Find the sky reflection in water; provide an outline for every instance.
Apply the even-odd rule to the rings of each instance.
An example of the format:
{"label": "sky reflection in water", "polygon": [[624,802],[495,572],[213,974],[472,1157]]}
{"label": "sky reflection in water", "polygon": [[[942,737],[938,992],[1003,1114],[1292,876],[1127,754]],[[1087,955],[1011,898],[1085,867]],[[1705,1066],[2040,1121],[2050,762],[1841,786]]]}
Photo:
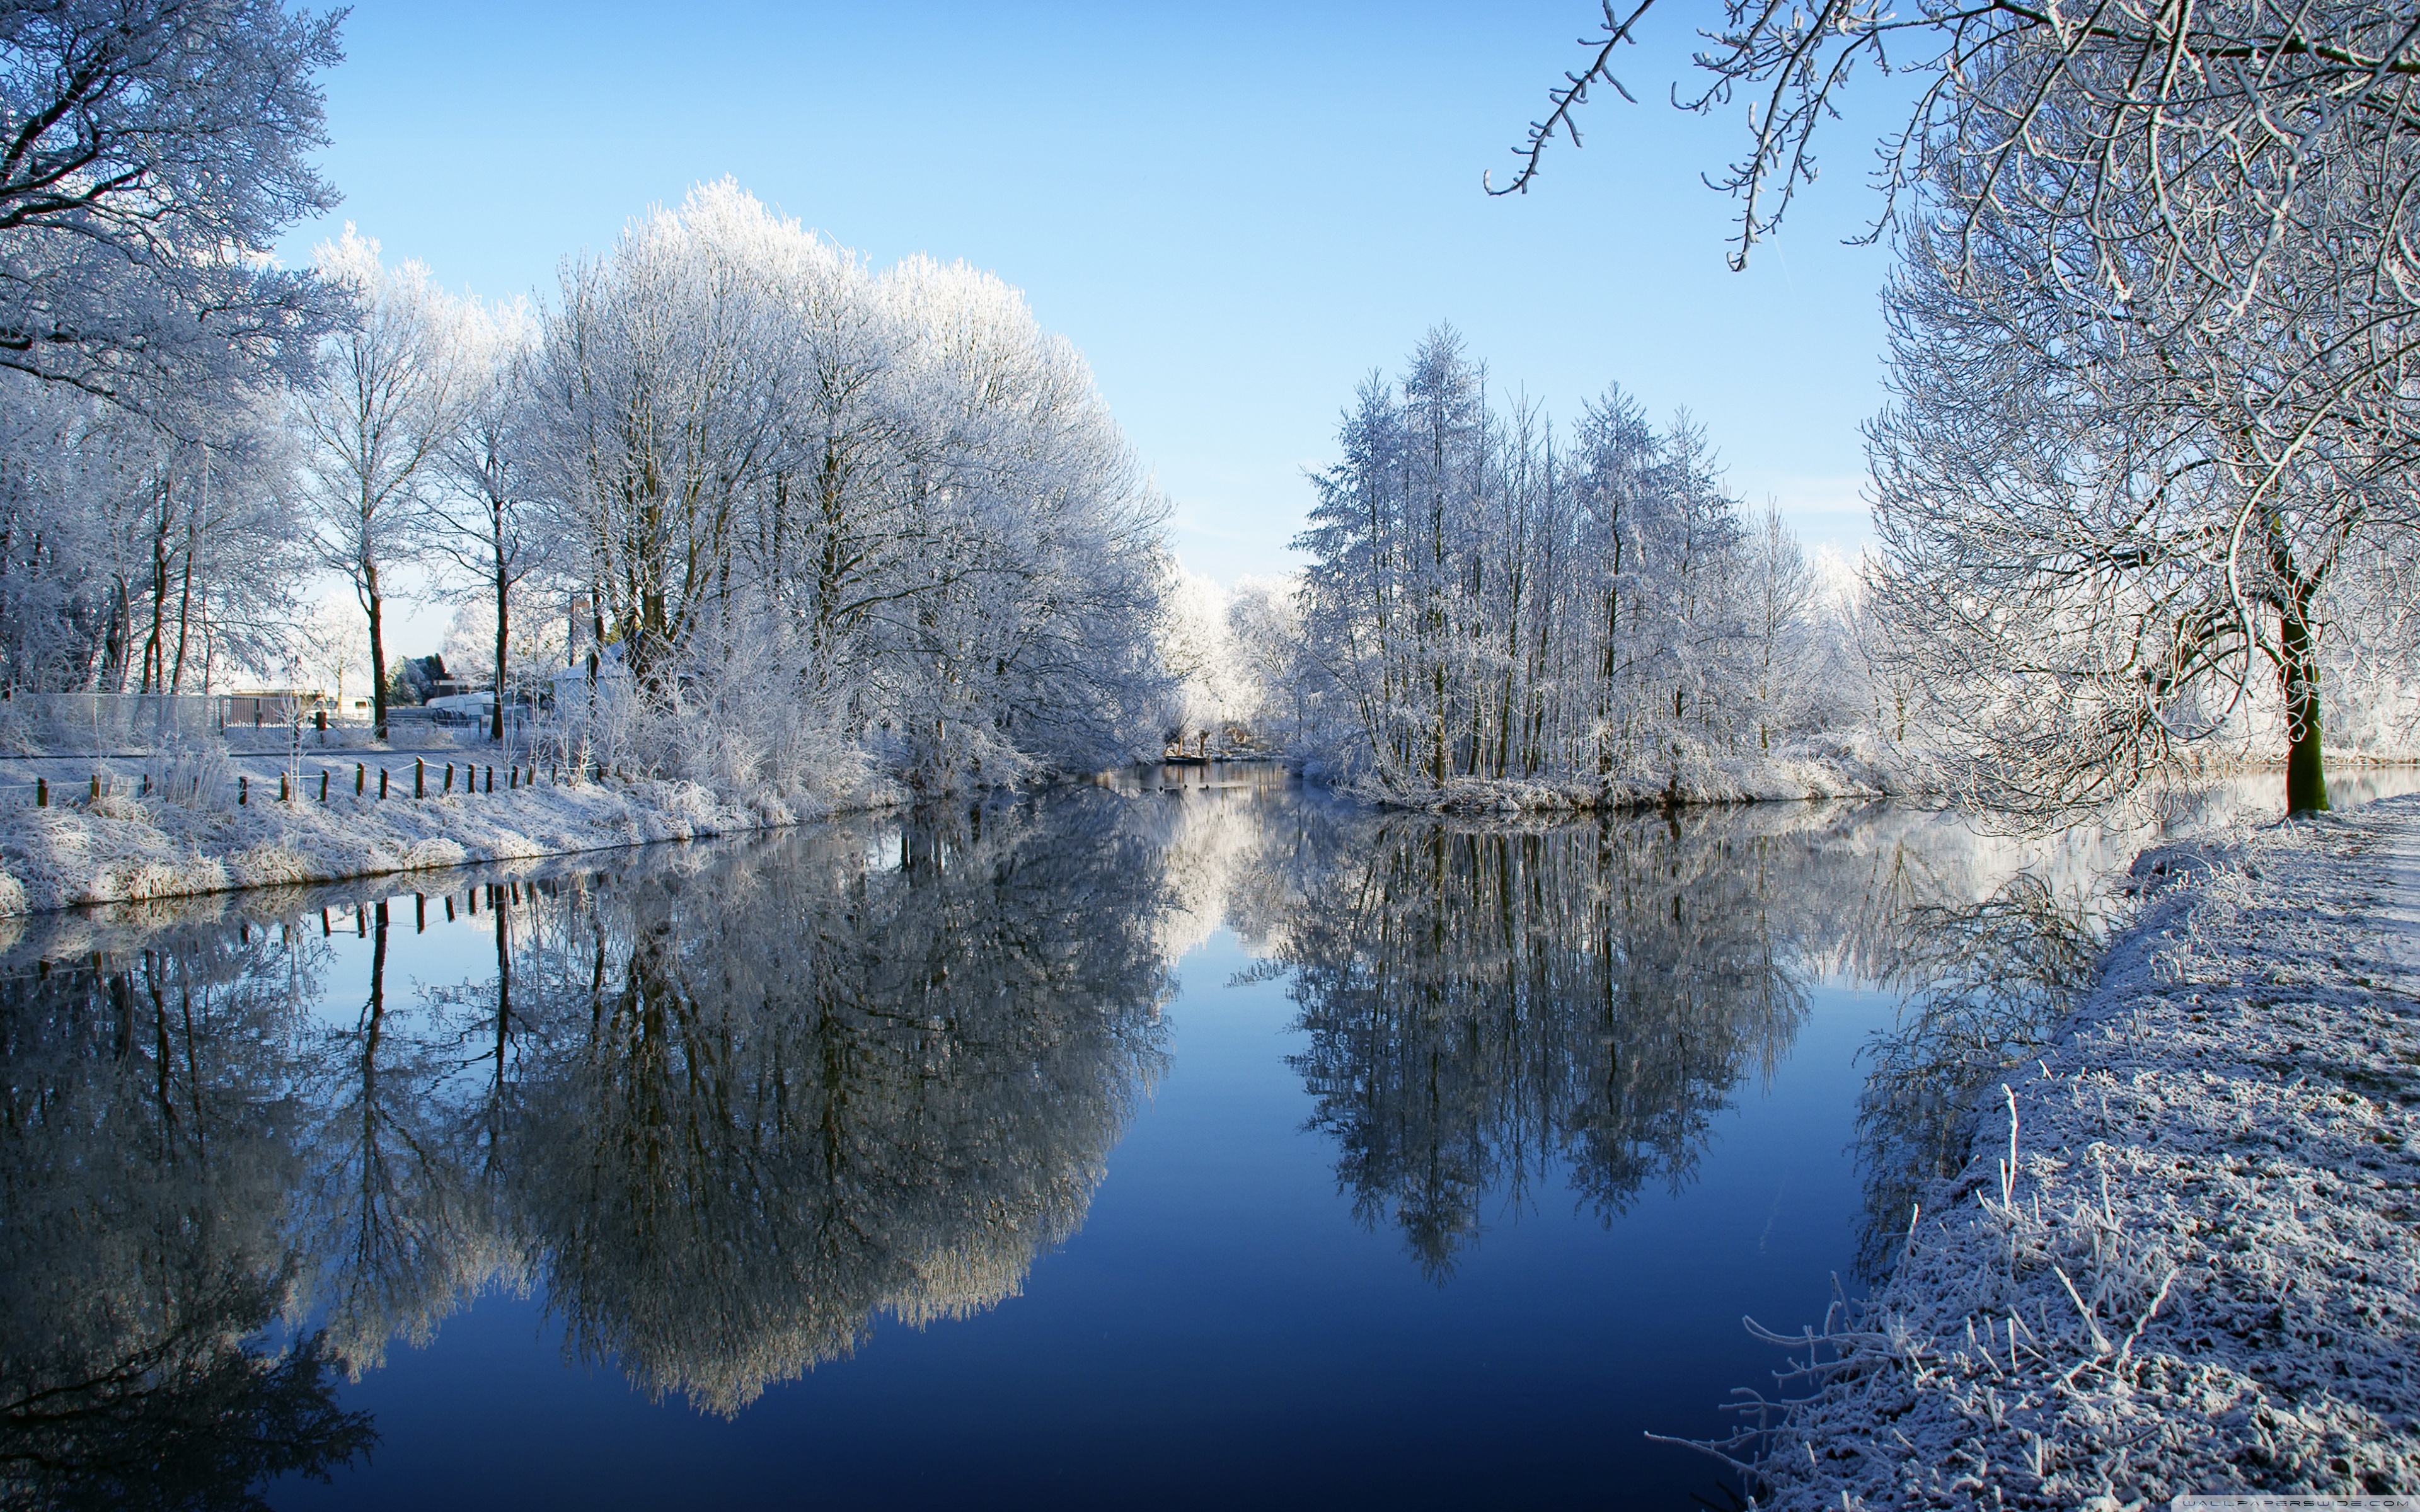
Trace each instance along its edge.
{"label": "sky reflection in water", "polygon": [[1185,771],[938,817],[868,817],[747,843],[632,854],[383,884],[19,921],[0,958],[0,1051],[9,1069],[0,1136],[0,1488],[69,1504],[236,1505],[249,1486],[276,1507],[927,1504],[1682,1505],[1721,1493],[1714,1463],[1643,1436],[1722,1432],[1716,1403],[1776,1363],[1738,1324],[1811,1320],[1891,1215],[1908,1175],[1856,1168],[1861,1045],[1888,1023],[1910,910],[1985,900],[2024,862],[2069,888],[2132,846],[2080,838],[2044,851],[1978,839],[1953,820],[1898,808],[1782,806],[1563,825],[1376,815],[1232,768],[1213,786]]}

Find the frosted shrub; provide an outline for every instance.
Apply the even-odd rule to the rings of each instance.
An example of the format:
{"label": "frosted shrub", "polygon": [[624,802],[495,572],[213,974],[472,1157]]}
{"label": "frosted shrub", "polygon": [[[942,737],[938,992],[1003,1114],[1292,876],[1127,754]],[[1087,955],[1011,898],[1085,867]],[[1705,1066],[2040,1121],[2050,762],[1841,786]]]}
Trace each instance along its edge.
{"label": "frosted shrub", "polygon": [[688,779],[755,808],[790,810],[803,797],[826,809],[863,793],[870,784],[869,762],[828,712],[815,706],[782,671],[775,637],[762,626],[751,625],[717,641],[721,655],[675,686],[672,710],[635,721],[626,737],[653,771]]}
{"label": "frosted shrub", "polygon": [[148,795],[153,800],[176,804],[194,810],[214,811],[231,808],[238,777],[224,745],[213,741],[170,742],[145,759],[142,773]]}

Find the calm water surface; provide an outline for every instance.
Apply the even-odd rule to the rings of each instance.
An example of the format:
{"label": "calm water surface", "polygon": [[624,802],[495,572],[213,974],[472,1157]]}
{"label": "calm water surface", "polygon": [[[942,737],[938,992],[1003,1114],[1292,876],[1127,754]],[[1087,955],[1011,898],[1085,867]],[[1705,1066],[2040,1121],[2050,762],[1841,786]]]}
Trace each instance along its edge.
{"label": "calm water surface", "polygon": [[0,1264],[0,1494],[39,1504],[225,1505],[248,1485],[272,1507],[1418,1506],[1731,1505],[1714,1461],[1646,1437],[1729,1432],[1719,1403],[1778,1363],[1739,1320],[1794,1329],[1856,1279],[1893,1185],[1856,1158],[1862,1048],[1900,1000],[1886,983],[1909,907],[1981,899],[2024,864],[2076,885],[2133,843],[2077,839],[2045,850],[1980,840],[1954,819],[1885,806],[1785,806],[1565,825],[1381,816],[1231,768],[1165,772],[1016,804],[844,822],[750,843],[657,850],[323,889],[1,923]]}

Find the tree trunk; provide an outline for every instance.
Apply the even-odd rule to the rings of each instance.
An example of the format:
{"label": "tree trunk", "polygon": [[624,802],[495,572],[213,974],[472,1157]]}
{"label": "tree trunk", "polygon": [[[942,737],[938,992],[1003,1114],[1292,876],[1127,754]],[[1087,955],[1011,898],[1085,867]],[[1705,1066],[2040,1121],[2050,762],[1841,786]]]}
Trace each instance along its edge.
{"label": "tree trunk", "polygon": [[116,574],[113,579],[107,631],[104,641],[104,663],[99,687],[104,693],[124,693],[132,651],[132,632],[131,587],[124,574]]}
{"label": "tree trunk", "polygon": [[166,596],[169,585],[167,555],[165,547],[166,530],[163,505],[162,525],[155,531],[152,545],[150,628],[145,644],[141,693],[165,692],[165,623]]}
{"label": "tree trunk", "polygon": [[366,611],[371,668],[374,737],[383,741],[388,735],[387,681],[382,639],[382,604],[374,563],[365,563],[360,597]]}
{"label": "tree trunk", "polygon": [[2288,725],[2287,806],[2289,814],[2328,810],[2330,807],[2323,757],[2321,693],[2314,637],[2304,613],[2291,610],[2281,616],[2281,677],[2284,687]]}
{"label": "tree trunk", "polygon": [[173,694],[181,691],[181,675],[187,657],[193,594],[194,563],[198,544],[197,533],[190,531],[184,555],[178,619],[174,668],[167,684],[167,691]]}
{"label": "tree trunk", "polygon": [[495,581],[497,619],[494,671],[495,701],[491,712],[490,738],[501,744],[504,736],[504,699],[506,694],[509,579],[500,567]]}

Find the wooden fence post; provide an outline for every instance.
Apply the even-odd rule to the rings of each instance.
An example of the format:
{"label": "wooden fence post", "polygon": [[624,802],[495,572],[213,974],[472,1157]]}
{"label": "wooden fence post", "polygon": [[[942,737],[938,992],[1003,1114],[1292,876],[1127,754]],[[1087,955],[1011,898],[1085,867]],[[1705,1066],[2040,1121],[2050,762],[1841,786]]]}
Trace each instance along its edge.
{"label": "wooden fence post", "polygon": [[426,798],[426,764],[424,759],[415,757],[414,786],[414,799]]}

